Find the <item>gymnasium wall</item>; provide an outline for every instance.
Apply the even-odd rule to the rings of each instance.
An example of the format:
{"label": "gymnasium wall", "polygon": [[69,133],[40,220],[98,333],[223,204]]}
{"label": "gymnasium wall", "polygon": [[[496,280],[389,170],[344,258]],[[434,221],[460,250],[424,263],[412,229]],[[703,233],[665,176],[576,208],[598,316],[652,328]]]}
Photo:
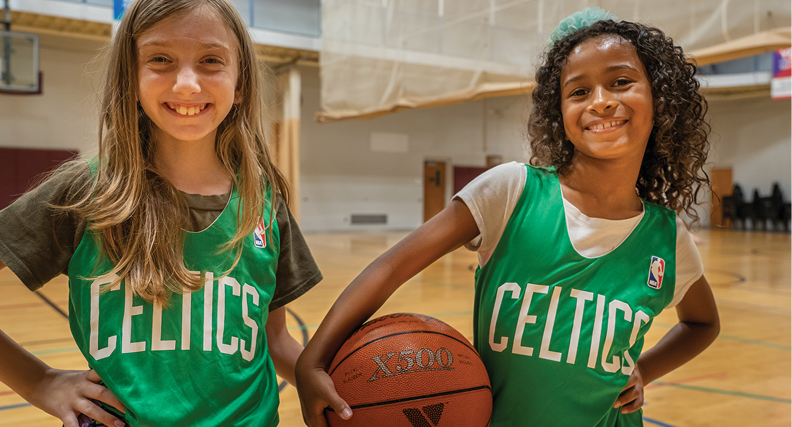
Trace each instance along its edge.
{"label": "gymnasium wall", "polygon": [[43,93],[39,95],[14,95],[0,94],[0,146],[8,147],[74,150],[84,153],[96,146],[98,123],[95,89],[99,85],[87,72],[98,67],[88,65],[102,44],[94,41],[41,35],[39,39],[40,47],[40,68],[43,72]]}
{"label": "gymnasium wall", "polygon": [[[306,231],[389,230],[414,229],[423,222],[423,160],[446,161],[446,199],[450,201],[453,185],[453,166],[486,166],[486,155],[501,155],[504,161],[525,161],[523,127],[528,111],[528,101],[522,97],[495,98],[439,108],[406,111],[373,119],[320,124],[313,119],[315,111],[319,111],[319,73],[317,68],[302,67],[303,97],[301,131],[301,228]],[[394,133],[408,136],[407,152],[372,152],[370,140],[372,133]],[[353,214],[387,214],[387,225],[352,225],[350,219]]]}
{"label": "gymnasium wall", "polygon": [[[451,198],[453,166],[484,166],[487,154],[501,155],[504,161],[526,161],[524,129],[529,107],[525,97],[492,98],[454,106],[408,111],[369,120],[319,124],[312,119],[319,107],[319,69],[301,66],[303,89],[301,133],[302,227],[307,231],[345,231],[350,230],[413,229],[423,221],[423,160],[447,161],[446,200]],[[97,131],[97,66],[90,64],[102,43],[84,40],[41,36],[41,67],[44,73],[44,94],[32,96],[0,95],[0,146],[7,147],[77,150],[89,154],[95,150]],[[734,179],[749,196],[756,187],[764,195],[768,194],[774,181],[779,183],[787,201],[792,193],[790,162],[790,102],[767,99],[710,101],[710,114],[713,130],[713,147],[708,168],[732,167]],[[371,133],[405,134],[409,140],[407,152],[401,153],[371,151]],[[389,217],[386,225],[350,225],[351,214],[384,214]],[[706,205],[702,216],[706,227],[708,214]]]}
{"label": "gymnasium wall", "polygon": [[773,183],[778,182],[786,202],[792,194],[791,176],[792,142],[790,135],[792,111],[790,100],[771,100],[770,97],[709,102],[712,129],[712,149],[709,158],[713,168],[731,168],[733,182],[741,185],[744,194],[750,201],[754,189],[758,189],[761,196],[765,197],[770,196]]}

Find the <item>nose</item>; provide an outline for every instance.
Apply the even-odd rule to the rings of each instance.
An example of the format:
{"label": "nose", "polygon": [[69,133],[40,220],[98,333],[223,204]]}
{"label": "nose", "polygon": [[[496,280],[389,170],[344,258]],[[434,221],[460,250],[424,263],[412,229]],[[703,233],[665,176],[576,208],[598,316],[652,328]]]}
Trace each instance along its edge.
{"label": "nose", "polygon": [[193,68],[189,66],[183,66],[178,70],[175,83],[172,90],[176,93],[183,95],[192,95],[201,91],[201,87],[199,81],[199,76]]}
{"label": "nose", "polygon": [[612,93],[604,87],[599,87],[593,89],[589,111],[601,114],[616,108],[617,102]]}

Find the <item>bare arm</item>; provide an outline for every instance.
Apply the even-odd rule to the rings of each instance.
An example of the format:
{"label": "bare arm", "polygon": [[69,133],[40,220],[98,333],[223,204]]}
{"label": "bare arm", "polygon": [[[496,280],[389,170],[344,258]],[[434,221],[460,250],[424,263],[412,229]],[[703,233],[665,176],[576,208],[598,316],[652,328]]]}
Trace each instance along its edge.
{"label": "bare arm", "polygon": [[639,359],[635,370],[627,386],[613,407],[623,406],[622,413],[634,412],[643,405],[643,387],[691,360],[709,346],[718,336],[720,329],[718,312],[712,292],[706,280],[703,276],[692,285],[676,308],[679,321],[656,345],[642,354]]}
{"label": "bare arm", "polygon": [[298,389],[303,407],[304,420],[310,427],[325,427],[323,409],[328,405],[345,418],[351,416],[351,409],[335,392],[332,382],[326,372],[333,356],[349,334],[365,321],[405,282],[442,256],[469,241],[480,233],[472,215],[466,205],[462,201],[454,200],[443,211],[420,227],[374,261],[346,288],[330,310],[298,361],[297,370]]}
{"label": "bare arm", "polygon": [[[102,379],[93,371],[66,371],[53,369],[15,342],[4,332],[0,331],[0,380],[29,403],[62,420],[66,427],[78,427],[77,415],[81,413],[110,426],[123,426],[124,424],[115,417],[107,413],[88,399],[102,401],[124,411],[124,407],[107,388],[97,384]],[[6,265],[0,261],[0,271]]]}
{"label": "bare arm", "polygon": [[266,329],[268,348],[278,375],[292,385],[296,385],[295,374],[295,368],[297,360],[303,350],[303,346],[297,342],[288,331],[286,324],[285,312],[287,312],[284,306],[269,313]]}

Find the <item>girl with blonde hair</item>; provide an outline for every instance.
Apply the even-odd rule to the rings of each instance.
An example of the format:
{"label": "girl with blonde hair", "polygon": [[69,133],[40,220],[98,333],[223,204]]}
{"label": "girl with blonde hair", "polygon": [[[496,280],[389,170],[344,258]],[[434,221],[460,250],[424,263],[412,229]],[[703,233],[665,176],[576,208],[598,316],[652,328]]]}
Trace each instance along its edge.
{"label": "girl with blonde hair", "polygon": [[40,186],[0,212],[0,268],[7,266],[32,291],[61,273],[69,275],[70,329],[91,370],[65,371],[51,368],[0,332],[0,380],[32,404],[61,419],[66,427],[76,427],[84,415],[107,425],[278,425],[278,387],[276,374],[294,384],[294,367],[302,347],[286,330],[284,306],[321,281],[321,275],[288,208],[288,185],[272,161],[265,140],[262,100],[262,80],[246,25],[228,0],[137,0],[128,7],[109,49],[101,109],[98,157],[89,161],[78,160],[65,165]]}

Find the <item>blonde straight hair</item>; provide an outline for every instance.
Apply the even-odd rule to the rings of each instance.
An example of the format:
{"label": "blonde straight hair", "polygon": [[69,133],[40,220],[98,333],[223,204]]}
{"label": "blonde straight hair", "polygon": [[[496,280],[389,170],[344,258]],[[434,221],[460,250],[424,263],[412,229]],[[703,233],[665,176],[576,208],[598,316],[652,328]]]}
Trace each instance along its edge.
{"label": "blonde straight hair", "polygon": [[[189,271],[184,265],[183,248],[188,212],[186,201],[179,191],[157,171],[154,159],[153,124],[137,101],[137,61],[136,42],[142,34],[164,19],[203,7],[214,10],[236,37],[239,62],[238,90],[243,94],[241,102],[235,105],[218,128],[215,144],[216,154],[234,180],[239,195],[238,226],[235,236],[220,249],[236,251],[233,265],[226,274],[239,262],[243,241],[249,237],[259,222],[267,202],[265,192],[267,184],[273,189],[273,197],[282,197],[288,204],[289,194],[287,181],[272,161],[265,139],[263,88],[264,81],[247,28],[233,5],[226,0],[135,0],[126,11],[107,53],[107,66],[104,77],[100,116],[98,166],[90,191],[82,192],[84,196],[62,207],[87,219],[90,229],[101,233],[103,254],[115,265],[112,274],[119,276],[115,282],[106,286],[106,291],[125,279],[135,292],[147,301],[167,305],[169,294],[196,291],[204,285],[200,275]],[[270,223],[275,219],[273,202],[270,214]]]}

